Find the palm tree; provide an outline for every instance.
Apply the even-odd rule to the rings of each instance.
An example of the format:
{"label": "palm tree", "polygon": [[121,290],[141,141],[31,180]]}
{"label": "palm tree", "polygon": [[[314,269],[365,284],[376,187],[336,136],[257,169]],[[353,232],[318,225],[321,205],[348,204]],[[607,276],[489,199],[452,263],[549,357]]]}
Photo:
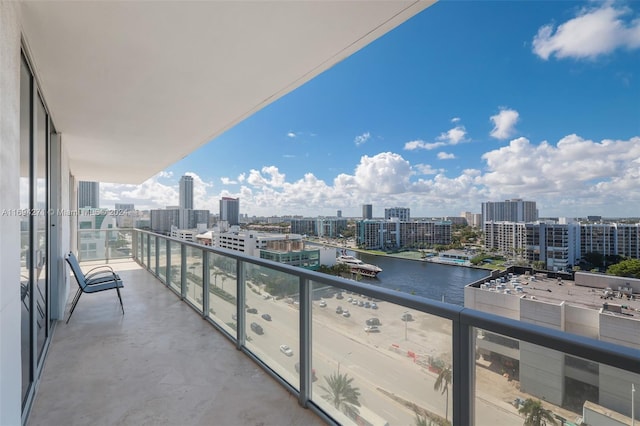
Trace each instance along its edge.
{"label": "palm tree", "polygon": [[347,374],[334,373],[330,376],[326,376],[324,377],[327,383],[326,387],[321,385],[321,387],[326,393],[321,397],[330,402],[336,408],[346,413],[358,413],[358,409],[355,407],[360,407],[359,399],[360,393],[358,388],[352,386],[353,378],[348,378]]}
{"label": "palm tree", "polygon": [[523,406],[519,409],[519,413],[525,415],[525,419],[524,426],[537,426],[556,425],[557,423],[550,410],[545,409],[542,405],[541,401],[529,398],[524,402]]}
{"label": "palm tree", "polygon": [[427,418],[422,416],[420,416],[417,412],[415,413],[416,417],[415,422],[415,426],[432,426],[433,424],[431,420],[427,420]]}
{"label": "palm tree", "polygon": [[443,395],[446,393],[445,418],[448,422],[448,388],[451,383],[452,377],[451,366],[449,366],[443,369],[442,369],[437,378],[434,384],[434,390],[441,390]]}

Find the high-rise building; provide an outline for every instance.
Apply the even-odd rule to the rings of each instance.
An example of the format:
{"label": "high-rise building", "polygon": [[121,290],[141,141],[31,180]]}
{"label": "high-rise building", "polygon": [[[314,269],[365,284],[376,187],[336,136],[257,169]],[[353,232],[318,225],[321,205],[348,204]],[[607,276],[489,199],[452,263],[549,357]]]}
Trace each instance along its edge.
{"label": "high-rise building", "polygon": [[403,222],[410,222],[410,209],[402,207],[395,207],[393,208],[385,208],[385,220],[388,220],[392,218],[396,218]]}
{"label": "high-rise building", "polygon": [[115,203],[115,211],[117,226],[120,228],[130,228],[134,227],[136,217],[134,204],[130,203]]}
{"label": "high-rise building", "polygon": [[337,217],[340,218],[342,217],[342,210],[337,210]]}
{"label": "high-rise building", "polygon": [[365,220],[372,219],[372,204],[363,204],[362,207],[362,219]]}
{"label": "high-rise building", "polygon": [[483,224],[489,222],[535,222],[538,218],[538,212],[535,201],[524,201],[521,199],[513,199],[502,202],[485,202],[481,204],[481,211]]}
{"label": "high-rise building", "polygon": [[220,201],[220,220],[228,222],[229,225],[239,225],[239,198],[223,197]]}
{"label": "high-rise building", "polygon": [[193,209],[193,177],[185,175],[181,177],[179,184],[179,205],[181,209]]}
{"label": "high-rise building", "polygon": [[78,186],[78,208],[99,208],[99,182],[79,181]]}

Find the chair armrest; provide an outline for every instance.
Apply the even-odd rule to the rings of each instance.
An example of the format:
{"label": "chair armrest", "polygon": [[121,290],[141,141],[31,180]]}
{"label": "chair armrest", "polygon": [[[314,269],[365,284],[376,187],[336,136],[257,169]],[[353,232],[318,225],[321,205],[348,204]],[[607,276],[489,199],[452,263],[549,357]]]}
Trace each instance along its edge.
{"label": "chair armrest", "polygon": [[89,281],[90,280],[94,277],[98,275],[106,274],[110,274],[113,275],[114,279],[117,278],[117,275],[111,267],[107,265],[100,265],[102,266],[95,267],[91,269],[85,273],[85,280]]}

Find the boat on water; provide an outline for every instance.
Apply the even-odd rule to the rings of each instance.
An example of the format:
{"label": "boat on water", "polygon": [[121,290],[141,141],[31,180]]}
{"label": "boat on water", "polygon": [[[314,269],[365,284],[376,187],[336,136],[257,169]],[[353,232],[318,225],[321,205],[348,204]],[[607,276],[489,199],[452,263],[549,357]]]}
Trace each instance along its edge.
{"label": "boat on water", "polygon": [[364,276],[373,278],[377,276],[378,273],[382,272],[381,268],[377,266],[372,264],[368,264],[357,258],[353,256],[342,254],[336,258],[336,262],[340,264],[345,264],[350,266],[352,273],[358,273]]}

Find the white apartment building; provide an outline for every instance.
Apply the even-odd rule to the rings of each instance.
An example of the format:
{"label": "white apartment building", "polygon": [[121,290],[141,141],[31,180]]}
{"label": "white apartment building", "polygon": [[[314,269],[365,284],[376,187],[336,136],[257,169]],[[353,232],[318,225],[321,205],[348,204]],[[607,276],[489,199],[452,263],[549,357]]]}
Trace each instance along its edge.
{"label": "white apartment building", "polygon": [[615,223],[607,224],[583,224],[575,222],[561,223],[542,222],[532,223],[506,222],[490,222],[484,223],[484,245],[486,250],[493,250],[513,256],[520,256],[529,262],[543,261],[549,270],[570,268],[589,252],[596,252],[605,255],[616,255],[633,258],[640,259],[640,224],[619,224]]}
{"label": "white apartment building", "polygon": [[428,247],[436,245],[446,245],[451,243],[451,222],[447,221],[423,221],[403,222],[396,218],[389,220],[365,220],[356,222],[356,241],[358,245],[368,249],[391,249],[403,247]]}
{"label": "white apartment building", "polygon": [[245,253],[251,256],[260,257],[260,250],[267,249],[269,242],[289,242],[287,243],[297,242],[303,244],[302,235],[296,234],[263,234],[253,231],[241,231],[233,228],[228,232],[214,233],[214,246]]}
{"label": "white apartment building", "polygon": [[410,222],[410,208],[400,207],[394,207],[392,208],[385,208],[384,212],[384,216],[385,220],[390,220],[395,218],[402,222]]}
{"label": "white apartment building", "polygon": [[490,221],[525,222],[535,222],[538,218],[538,212],[535,201],[525,201],[521,199],[512,199],[501,202],[485,202],[481,204],[481,212],[483,224]]}

